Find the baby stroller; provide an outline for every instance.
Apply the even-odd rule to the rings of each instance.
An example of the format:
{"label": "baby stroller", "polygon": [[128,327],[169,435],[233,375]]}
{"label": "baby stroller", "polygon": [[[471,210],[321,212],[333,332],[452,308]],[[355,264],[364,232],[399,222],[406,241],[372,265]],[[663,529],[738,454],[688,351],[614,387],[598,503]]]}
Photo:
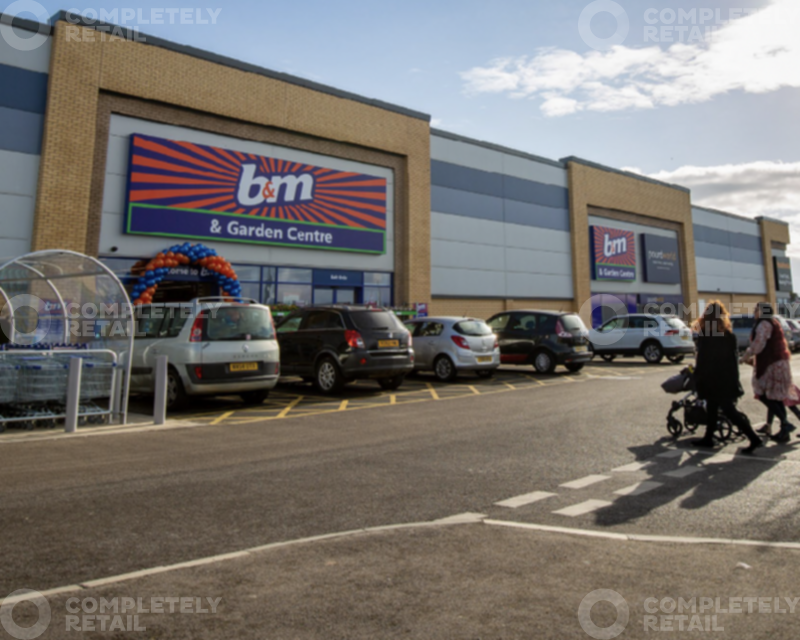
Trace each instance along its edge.
{"label": "baby stroller", "polygon": [[[693,367],[685,367],[681,372],[662,383],[662,389],[668,394],[686,394],[679,400],[673,401],[667,417],[667,430],[676,440],[682,433],[684,428],[691,433],[695,433],[699,426],[706,426],[708,418],[706,410],[705,401],[698,398],[696,393]],[[717,440],[724,442],[741,435],[737,427],[733,425],[727,417],[720,413],[717,417],[717,428],[714,435]],[[683,409],[683,422],[674,415]]]}

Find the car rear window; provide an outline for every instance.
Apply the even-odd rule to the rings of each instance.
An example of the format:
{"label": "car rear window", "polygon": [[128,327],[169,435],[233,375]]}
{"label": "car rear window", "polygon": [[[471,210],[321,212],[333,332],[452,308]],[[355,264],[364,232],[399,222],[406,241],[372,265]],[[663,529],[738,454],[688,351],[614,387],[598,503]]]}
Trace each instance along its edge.
{"label": "car rear window", "polygon": [[361,330],[393,330],[403,328],[399,320],[395,314],[389,311],[379,310],[373,311],[355,311],[351,312],[351,318],[356,327]]}
{"label": "car rear window", "polygon": [[559,317],[559,320],[566,331],[586,331],[586,328],[581,318],[576,314],[567,314]]}
{"label": "car rear window", "polygon": [[666,324],[671,327],[677,329],[682,329],[687,328],[685,324],[681,319],[673,317],[666,317],[665,320]]}
{"label": "car rear window", "polygon": [[269,311],[261,307],[231,306],[208,311],[205,332],[205,340],[212,341],[262,340],[274,339],[274,333]]}
{"label": "car rear window", "polygon": [[755,318],[751,316],[742,316],[744,317],[732,318],[732,322],[733,326],[737,328],[750,329],[754,326]]}
{"label": "car rear window", "polygon": [[492,334],[492,330],[485,322],[476,320],[469,320],[467,321],[462,321],[455,324],[453,328],[458,333],[469,336],[484,336]]}

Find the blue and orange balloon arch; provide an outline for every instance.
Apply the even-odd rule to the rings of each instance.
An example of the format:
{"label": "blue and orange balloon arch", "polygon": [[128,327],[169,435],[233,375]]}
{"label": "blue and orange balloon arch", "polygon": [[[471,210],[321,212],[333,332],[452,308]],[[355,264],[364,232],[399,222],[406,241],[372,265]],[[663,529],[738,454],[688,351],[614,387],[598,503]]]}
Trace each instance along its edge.
{"label": "blue and orange balloon arch", "polygon": [[230,263],[223,257],[218,255],[215,250],[198,243],[194,245],[185,243],[181,245],[175,245],[166,250],[159,253],[143,266],[144,272],[131,291],[131,298],[134,305],[146,304],[151,302],[160,282],[166,278],[171,268],[184,265],[203,267],[213,274],[219,286],[228,297],[235,298],[241,296],[241,287],[236,274]]}

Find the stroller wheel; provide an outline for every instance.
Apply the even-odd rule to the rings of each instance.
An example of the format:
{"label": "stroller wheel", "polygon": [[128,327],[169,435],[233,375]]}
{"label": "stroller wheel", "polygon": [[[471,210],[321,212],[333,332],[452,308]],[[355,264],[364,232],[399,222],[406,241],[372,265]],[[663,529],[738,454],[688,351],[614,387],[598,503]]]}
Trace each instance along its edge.
{"label": "stroller wheel", "polygon": [[691,424],[687,422],[685,426],[688,432],[694,434],[697,430],[699,425],[697,424]]}
{"label": "stroller wheel", "polygon": [[717,428],[715,435],[720,442],[725,442],[730,439],[733,434],[733,426],[727,417],[721,415],[718,417]]}
{"label": "stroller wheel", "polygon": [[683,424],[677,419],[671,416],[667,419],[667,430],[674,438],[678,438],[681,434],[683,430]]}

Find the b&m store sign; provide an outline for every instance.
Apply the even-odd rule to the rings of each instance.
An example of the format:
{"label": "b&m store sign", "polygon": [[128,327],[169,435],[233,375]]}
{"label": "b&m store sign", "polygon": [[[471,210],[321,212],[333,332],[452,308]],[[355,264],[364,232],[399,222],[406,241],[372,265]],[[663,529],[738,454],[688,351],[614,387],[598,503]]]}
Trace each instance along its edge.
{"label": "b&m store sign", "polygon": [[385,249],[387,182],[384,178],[320,167],[221,148],[134,134],[131,138],[125,225],[126,233],[184,238],[383,254]]}
{"label": "b&m store sign", "polygon": [[636,255],[635,238],[633,232],[610,228],[602,226],[591,226],[590,235],[592,245],[593,273],[595,279],[600,280],[632,281],[636,279]]}

